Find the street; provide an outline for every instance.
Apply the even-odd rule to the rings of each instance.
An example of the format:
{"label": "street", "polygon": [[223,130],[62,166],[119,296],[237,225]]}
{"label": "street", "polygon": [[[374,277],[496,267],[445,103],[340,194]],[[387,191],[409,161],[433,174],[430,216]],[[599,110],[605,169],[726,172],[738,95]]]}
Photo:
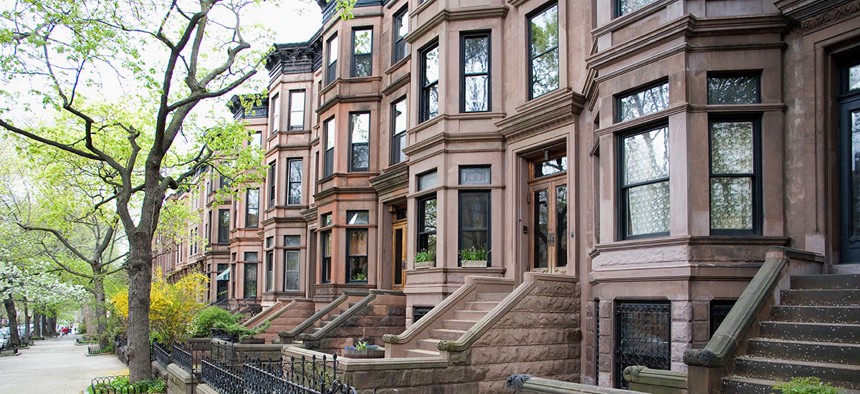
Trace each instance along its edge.
{"label": "street", "polygon": [[113,355],[87,356],[87,346],[75,346],[74,335],[63,338],[54,338],[38,341],[31,348],[20,350],[21,355],[0,357],[0,393],[33,394],[59,393],[72,394],[80,394],[90,383],[92,378],[101,376],[126,375],[129,370]]}

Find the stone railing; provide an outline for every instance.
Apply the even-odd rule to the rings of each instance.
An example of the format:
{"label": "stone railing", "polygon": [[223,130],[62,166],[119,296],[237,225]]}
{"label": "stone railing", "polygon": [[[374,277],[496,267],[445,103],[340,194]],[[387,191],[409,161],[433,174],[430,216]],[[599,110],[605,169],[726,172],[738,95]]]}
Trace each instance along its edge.
{"label": "stone railing", "polygon": [[790,275],[822,273],[824,260],[822,255],[787,248],[777,247],[769,251],[763,264],[736,302],[722,323],[704,348],[687,350],[684,355],[684,361],[688,366],[688,387],[696,387],[698,393],[716,394],[720,392],[722,378],[730,372],[737,350],[744,347],[747,339],[756,331],[756,325],[771,305],[779,303],[780,291],[790,289]]}
{"label": "stone railing", "polygon": [[292,340],[297,339],[300,335],[310,328],[316,323],[325,317],[336,311],[338,307],[348,301],[351,297],[354,298],[357,296],[364,296],[368,293],[364,292],[344,291],[341,295],[300,324],[291,330],[289,331],[282,331],[278,333],[282,344],[289,344]]}
{"label": "stone railing", "polygon": [[687,372],[652,369],[642,366],[631,366],[624,369],[623,374],[624,378],[628,383],[631,390],[650,393],[671,394],[687,394]]}
{"label": "stone railing", "polygon": [[640,392],[582,384],[542,378],[534,377],[527,375],[511,375],[508,379],[506,386],[511,392],[519,394],[631,394]]}

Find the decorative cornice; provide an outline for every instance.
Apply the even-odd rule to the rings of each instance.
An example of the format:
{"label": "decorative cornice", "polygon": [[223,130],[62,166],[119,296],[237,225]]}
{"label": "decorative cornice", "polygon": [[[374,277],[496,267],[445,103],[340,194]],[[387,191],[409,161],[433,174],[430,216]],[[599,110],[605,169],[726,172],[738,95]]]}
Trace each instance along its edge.
{"label": "decorative cornice", "polygon": [[803,19],[801,22],[801,28],[806,32],[811,32],[833,24],[854,16],[860,11],[860,1],[853,1],[825,12],[813,16],[807,19]]}
{"label": "decorative cornice", "polygon": [[[442,23],[449,21],[454,21],[495,18],[504,18],[509,10],[508,6],[500,6],[498,7],[474,7],[464,8],[452,11],[445,9],[440,11],[424,23],[408,34],[404,38],[408,43],[413,44],[421,37]],[[420,9],[415,12],[420,13]]]}
{"label": "decorative cornice", "polygon": [[333,196],[341,194],[376,194],[376,190],[371,187],[340,187],[336,186],[325,189],[319,192],[314,195],[314,199],[318,201]]}
{"label": "decorative cornice", "polygon": [[585,97],[569,88],[563,88],[536,99],[528,102],[517,109],[517,114],[506,117],[495,124],[508,141],[515,141],[527,137],[517,135],[528,131],[528,136],[548,130],[573,121],[573,116],[580,113],[585,102]]}
{"label": "decorative cornice", "polygon": [[404,188],[408,188],[409,174],[409,167],[405,165],[402,165],[391,171],[389,171],[369,180],[372,186],[377,192],[379,194],[385,194]]}
{"label": "decorative cornice", "polygon": [[259,93],[251,94],[233,95],[230,99],[227,105],[230,110],[234,115],[234,119],[267,118],[268,116],[268,100],[265,94]]}
{"label": "decorative cornice", "polygon": [[317,221],[318,215],[318,209],[316,206],[309,208],[302,211],[300,213],[304,219],[307,223],[314,223]]}
{"label": "decorative cornice", "polygon": [[369,94],[345,96],[338,94],[327,101],[316,110],[317,114],[321,114],[333,107],[335,105],[341,103],[350,103],[373,102],[381,102],[383,97],[382,94]]}

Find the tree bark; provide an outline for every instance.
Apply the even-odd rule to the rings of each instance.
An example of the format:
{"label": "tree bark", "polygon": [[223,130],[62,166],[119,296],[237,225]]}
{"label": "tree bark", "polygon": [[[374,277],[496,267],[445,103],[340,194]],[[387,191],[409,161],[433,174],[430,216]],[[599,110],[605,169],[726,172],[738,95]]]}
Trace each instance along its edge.
{"label": "tree bark", "polygon": [[[111,338],[108,338],[107,329],[107,320],[103,277],[97,274],[93,276],[93,291],[95,299],[95,311],[96,327],[87,326],[87,330],[93,330],[95,327],[95,336],[98,340],[100,347],[105,348],[110,345]],[[89,337],[93,337],[91,333]]]}
{"label": "tree bark", "polygon": [[131,383],[144,379],[149,379],[152,374],[150,358],[150,332],[149,321],[152,268],[151,236],[147,232],[141,233],[139,232],[130,237],[130,249],[128,262],[129,290],[129,313],[127,334],[128,338],[128,346],[127,350],[130,378]]}
{"label": "tree bark", "polygon": [[54,314],[53,316],[49,316],[47,320],[47,326],[48,334],[53,336],[57,334],[56,325],[56,317]]}
{"label": "tree bark", "polygon": [[9,297],[4,300],[4,305],[8,316],[10,332],[10,346],[16,348],[20,346],[20,339],[18,333],[18,327],[17,314],[14,302],[12,298],[12,294],[10,293]]}
{"label": "tree bark", "polygon": [[29,314],[28,307],[28,303],[26,297],[23,297],[24,315],[25,332],[24,337],[28,342],[31,337],[31,333],[30,324],[31,320]]}
{"label": "tree bark", "polygon": [[42,330],[42,316],[39,312],[34,310],[33,317],[34,331],[33,335],[36,337],[43,337]]}

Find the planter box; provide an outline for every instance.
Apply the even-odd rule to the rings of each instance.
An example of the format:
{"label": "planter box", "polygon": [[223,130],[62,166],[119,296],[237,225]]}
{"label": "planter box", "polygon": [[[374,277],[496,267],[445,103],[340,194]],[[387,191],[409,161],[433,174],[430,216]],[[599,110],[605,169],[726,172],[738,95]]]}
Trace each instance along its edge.
{"label": "planter box", "polygon": [[385,354],[385,349],[368,349],[364,350],[350,349],[345,349],[343,353],[344,357],[359,359],[376,358],[384,358]]}
{"label": "planter box", "polygon": [[419,269],[430,268],[435,266],[435,261],[425,261],[423,262],[415,262],[415,269]]}
{"label": "planter box", "polygon": [[471,268],[476,267],[487,267],[487,261],[485,260],[462,260],[461,262],[461,266],[463,267],[467,267]]}

